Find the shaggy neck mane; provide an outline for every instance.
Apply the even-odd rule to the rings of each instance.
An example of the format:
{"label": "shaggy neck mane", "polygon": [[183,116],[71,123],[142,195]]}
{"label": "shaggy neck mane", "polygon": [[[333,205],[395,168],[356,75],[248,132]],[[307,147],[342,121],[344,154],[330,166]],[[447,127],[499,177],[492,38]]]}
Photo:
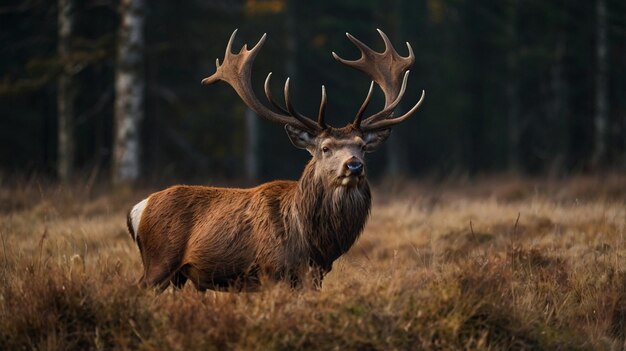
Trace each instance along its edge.
{"label": "shaggy neck mane", "polygon": [[312,159],[307,165],[298,183],[294,200],[293,213],[300,221],[298,230],[308,249],[312,261],[327,271],[331,269],[333,261],[348,250],[356,240],[362,231],[370,212],[371,202],[371,196],[368,183],[365,179],[359,185],[350,188],[342,186],[325,186],[323,178],[315,174],[316,160]]}

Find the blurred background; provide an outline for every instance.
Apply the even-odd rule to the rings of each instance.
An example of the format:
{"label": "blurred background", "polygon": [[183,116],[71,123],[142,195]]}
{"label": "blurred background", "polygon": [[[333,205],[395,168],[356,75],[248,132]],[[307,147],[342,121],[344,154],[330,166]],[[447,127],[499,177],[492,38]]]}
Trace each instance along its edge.
{"label": "blurred background", "polygon": [[[331,59],[332,50],[348,60],[358,58],[358,50],[344,37],[347,31],[379,51],[384,46],[375,28],[385,31],[401,55],[408,54],[404,42],[411,42],[416,58],[400,113],[414,104],[423,88],[427,92],[424,105],[409,121],[394,129],[392,136],[382,149],[368,158],[371,177],[420,177],[445,178],[457,175],[513,174],[561,176],[626,168],[626,3],[622,0],[511,0],[489,1],[455,0],[320,0],[314,1],[260,0],[223,1],[197,0],[174,1],[157,0],[3,0],[0,9],[0,173],[2,179],[41,177],[63,181],[82,178],[119,182],[205,182],[228,179],[247,184],[275,178],[297,178],[310,155],[291,146],[283,129],[251,114],[230,86],[224,83],[203,87],[199,81],[215,71],[215,58],[222,58],[231,31],[239,27],[235,50],[245,43],[253,46],[265,31],[269,36],[254,65],[253,84],[260,98],[266,73],[273,71],[273,95],[282,101],[282,84],[287,76],[291,77],[291,89],[297,109],[307,115],[316,115],[323,83],[328,93],[327,120],[336,127],[351,122],[368,89],[369,81],[364,75]],[[372,113],[383,107],[382,93],[378,90],[368,111]]]}

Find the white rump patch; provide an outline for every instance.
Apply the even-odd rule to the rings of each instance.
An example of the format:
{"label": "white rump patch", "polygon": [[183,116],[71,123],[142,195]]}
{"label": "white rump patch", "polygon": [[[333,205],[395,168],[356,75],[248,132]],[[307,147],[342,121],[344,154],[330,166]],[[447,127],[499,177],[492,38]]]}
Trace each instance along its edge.
{"label": "white rump patch", "polygon": [[148,199],[146,198],[140,202],[135,205],[131,210],[130,214],[131,222],[133,228],[134,236],[134,240],[137,241],[138,229],[140,223],[142,214],[147,204]]}

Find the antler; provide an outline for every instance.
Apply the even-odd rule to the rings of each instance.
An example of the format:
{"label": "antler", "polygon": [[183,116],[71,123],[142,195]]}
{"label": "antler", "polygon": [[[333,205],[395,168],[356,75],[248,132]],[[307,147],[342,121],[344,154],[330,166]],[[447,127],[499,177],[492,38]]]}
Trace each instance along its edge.
{"label": "antler", "polygon": [[246,43],[238,54],[232,54],[232,45],[237,32],[237,28],[232,34],[227,45],[223,62],[220,66],[219,59],[216,60],[216,71],[212,76],[202,79],[202,84],[212,84],[220,80],[225,82],[231,85],[246,105],[252,109],[256,114],[269,121],[282,124],[288,124],[311,133],[316,134],[326,128],[323,117],[326,101],[325,89],[323,87],[322,96],[322,101],[317,123],[309,118],[302,115],[296,111],[290,103],[289,92],[289,78],[284,85],[286,109],[277,104],[273,99],[269,89],[269,83],[272,73],[270,72],[265,81],[265,93],[270,103],[283,113],[277,113],[271,110],[261,103],[256,96],[252,88],[251,79],[252,65],[257,54],[267,38],[265,33],[257,44],[248,51]]}
{"label": "antler", "polygon": [[[346,60],[340,57],[335,52],[331,53],[337,61],[343,64],[356,69],[366,74],[373,80],[366,98],[355,118],[353,125],[365,131],[382,130],[402,122],[412,115],[422,103],[425,94],[424,90],[420,99],[413,108],[403,115],[396,118],[390,118],[405,93],[409,70],[415,59],[413,51],[409,43],[406,43],[409,53],[407,57],[400,56],[394,48],[389,39],[381,30],[377,29],[385,44],[385,50],[381,53],[375,51],[348,33],[346,35],[350,41],[354,43],[362,54],[358,60]],[[380,86],[385,96],[385,107],[380,111],[362,121],[362,116],[371,98],[372,90],[374,81]]]}

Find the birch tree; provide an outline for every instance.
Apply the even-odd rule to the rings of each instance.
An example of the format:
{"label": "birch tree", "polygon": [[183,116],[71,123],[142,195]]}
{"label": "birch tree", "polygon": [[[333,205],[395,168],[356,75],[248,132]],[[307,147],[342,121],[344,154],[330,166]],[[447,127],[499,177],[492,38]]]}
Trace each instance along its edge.
{"label": "birch tree", "polygon": [[74,22],[73,7],[73,0],[58,0],[58,10],[57,23],[58,39],[57,50],[59,59],[61,63],[61,70],[58,82],[57,104],[58,122],[57,136],[58,140],[57,147],[57,173],[60,180],[67,181],[71,175],[74,162],[74,139],[73,135],[74,131],[74,97],[75,93],[72,84],[71,69],[68,58]]}
{"label": "birch tree", "polygon": [[143,64],[144,66],[144,37],[143,30],[145,18],[145,5],[144,0],[120,0],[120,24],[118,36],[115,81],[115,105],[114,109],[115,127],[113,166],[113,182],[120,183],[136,180],[140,176],[141,166],[140,126],[144,115],[144,104],[145,86]]}

